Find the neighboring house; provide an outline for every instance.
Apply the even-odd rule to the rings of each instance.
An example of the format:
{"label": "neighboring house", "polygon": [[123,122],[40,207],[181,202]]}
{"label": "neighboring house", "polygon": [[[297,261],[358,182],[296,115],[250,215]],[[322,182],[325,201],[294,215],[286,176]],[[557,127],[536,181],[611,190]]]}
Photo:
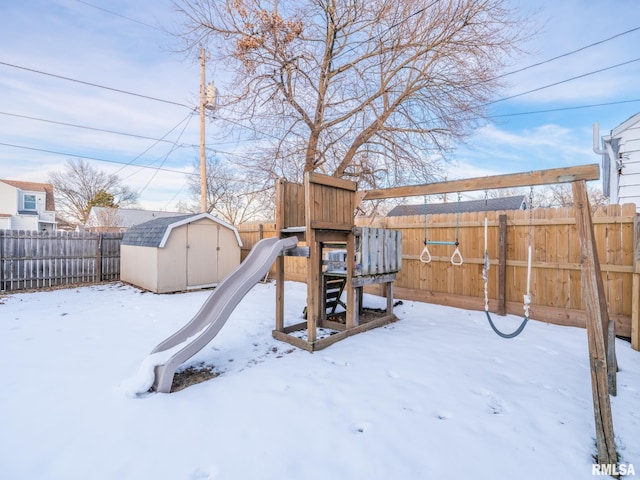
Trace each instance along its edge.
{"label": "neighboring house", "polygon": [[387,215],[388,217],[397,216],[421,215],[428,214],[453,214],[457,213],[494,211],[513,210],[523,210],[527,208],[525,195],[519,195],[511,197],[495,198],[476,200],[444,203],[401,205],[394,207]]}
{"label": "neighboring house", "polygon": [[51,231],[56,231],[55,206],[53,188],[51,184],[0,179],[0,229]]}
{"label": "neighboring house", "polygon": [[185,215],[184,213],[135,209],[130,209],[107,207],[93,207],[90,212],[84,227],[85,231],[108,233],[116,233],[125,231],[132,226],[141,224],[154,219]]}
{"label": "neighboring house", "polygon": [[602,149],[597,144],[598,139],[596,134],[594,149],[595,153],[602,155],[603,190],[604,197],[610,198],[610,202],[616,204],[635,203],[637,210],[640,211],[640,112],[613,129],[609,135],[602,136]]}

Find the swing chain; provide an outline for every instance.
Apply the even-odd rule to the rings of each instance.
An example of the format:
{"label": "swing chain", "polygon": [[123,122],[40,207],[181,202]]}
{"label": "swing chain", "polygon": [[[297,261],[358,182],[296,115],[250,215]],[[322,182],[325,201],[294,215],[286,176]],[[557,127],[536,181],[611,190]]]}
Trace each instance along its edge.
{"label": "swing chain", "polygon": [[488,312],[489,310],[488,285],[488,273],[490,266],[490,259],[488,251],[487,230],[488,232],[488,190],[485,190],[485,209],[484,232],[484,264],[482,272],[482,276],[484,283],[484,289],[485,311]]}
{"label": "swing chain", "polygon": [[531,301],[530,288],[531,267],[532,251],[533,223],[532,207],[533,203],[533,186],[530,187],[528,210],[529,224],[528,249],[527,282],[527,289],[523,299],[523,304],[524,314],[525,318],[529,318]]}
{"label": "swing chain", "polygon": [[427,195],[424,198],[424,213],[425,217],[424,232],[424,247],[419,257],[420,261],[423,263],[430,263],[432,258],[428,248],[427,231]]}

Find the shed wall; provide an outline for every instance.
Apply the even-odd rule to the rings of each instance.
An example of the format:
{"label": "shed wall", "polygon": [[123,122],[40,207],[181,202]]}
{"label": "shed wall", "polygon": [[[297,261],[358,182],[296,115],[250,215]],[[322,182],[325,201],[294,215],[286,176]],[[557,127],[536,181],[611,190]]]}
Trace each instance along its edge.
{"label": "shed wall", "polygon": [[240,263],[241,259],[241,248],[238,244],[238,241],[234,231],[224,228],[219,226],[219,249],[220,247],[218,258],[218,281],[220,281],[230,274]]}
{"label": "shed wall", "polygon": [[165,293],[186,290],[187,286],[187,225],[183,225],[172,230],[164,248],[156,248],[157,254],[157,293]]}
{"label": "shed wall", "polygon": [[120,267],[121,271],[120,276],[121,280],[141,287],[147,290],[158,293],[158,264],[157,255],[158,249],[154,247],[147,247],[127,245],[121,245],[121,258]]}

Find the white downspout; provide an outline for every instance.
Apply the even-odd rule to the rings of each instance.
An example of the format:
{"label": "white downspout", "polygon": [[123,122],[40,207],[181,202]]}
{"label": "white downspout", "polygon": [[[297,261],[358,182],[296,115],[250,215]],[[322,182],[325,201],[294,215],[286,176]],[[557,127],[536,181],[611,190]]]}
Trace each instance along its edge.
{"label": "white downspout", "polygon": [[[609,168],[606,176],[608,177],[608,187],[609,191],[608,198],[611,203],[618,203],[620,183],[615,163],[617,159],[612,147],[611,141],[607,141],[603,138],[603,148],[600,147],[599,123],[593,123],[593,152],[599,155],[603,155],[608,154],[609,160]],[[603,192],[607,192],[603,184],[603,186]],[[602,167],[604,167],[604,157]]]}
{"label": "white downspout", "polygon": [[599,123],[594,123],[593,126],[593,149],[594,153],[601,155],[605,154],[605,151],[600,148],[599,126]]}

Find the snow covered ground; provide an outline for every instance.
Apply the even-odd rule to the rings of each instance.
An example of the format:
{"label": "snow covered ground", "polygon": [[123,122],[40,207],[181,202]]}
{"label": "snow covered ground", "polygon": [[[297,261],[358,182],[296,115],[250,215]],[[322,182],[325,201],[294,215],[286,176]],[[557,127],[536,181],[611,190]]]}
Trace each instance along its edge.
{"label": "snow covered ground", "polygon": [[[64,290],[10,295],[0,299],[0,479],[77,480],[316,479],[592,479],[592,456],[595,446],[586,331],[531,321],[522,335],[512,340],[499,339],[489,328],[483,313],[406,301],[394,310],[401,321],[342,341],[314,355],[273,340],[275,285],[259,283],[244,299],[219,335],[189,363],[212,363],[221,376],[173,394],[151,394],[135,400],[126,395],[124,386],[154,346],[191,319],[210,291],[157,296],[118,283]],[[623,463],[634,465],[640,476],[640,353],[618,340],[618,396],[612,399],[615,432]],[[306,295],[305,285],[287,282],[287,323],[299,323]],[[385,300],[366,296],[365,306],[382,307]],[[496,322],[515,324],[520,319],[508,316]]]}

